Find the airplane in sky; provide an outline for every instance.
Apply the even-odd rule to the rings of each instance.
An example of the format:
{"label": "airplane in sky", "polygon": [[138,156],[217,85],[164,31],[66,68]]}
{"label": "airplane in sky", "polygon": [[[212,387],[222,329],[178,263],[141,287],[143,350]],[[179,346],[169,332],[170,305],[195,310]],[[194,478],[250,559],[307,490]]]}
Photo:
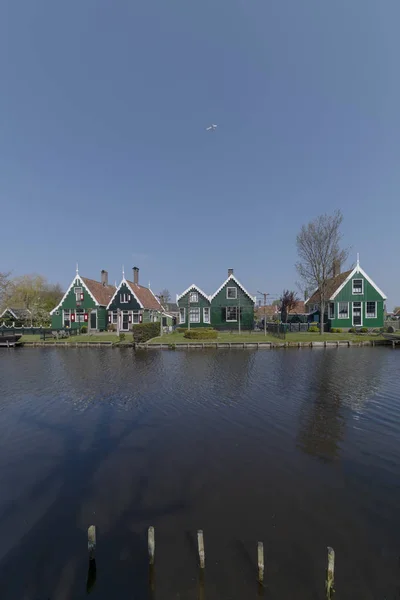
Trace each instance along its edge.
{"label": "airplane in sky", "polygon": [[216,124],[212,124],[206,128],[206,131],[215,131],[217,127],[217,125]]}

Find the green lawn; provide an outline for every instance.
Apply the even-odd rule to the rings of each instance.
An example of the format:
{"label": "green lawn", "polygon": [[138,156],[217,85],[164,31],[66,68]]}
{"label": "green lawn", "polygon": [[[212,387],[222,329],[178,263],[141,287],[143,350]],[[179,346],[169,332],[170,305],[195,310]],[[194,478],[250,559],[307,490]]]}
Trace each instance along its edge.
{"label": "green lawn", "polygon": [[360,335],[345,333],[340,334],[326,333],[321,336],[319,333],[287,333],[285,339],[281,339],[267,334],[265,337],[263,333],[256,332],[250,333],[247,332],[240,335],[236,333],[219,333],[217,339],[204,340],[186,339],[183,333],[178,333],[174,332],[163,336],[152,339],[148,344],[156,344],[163,343],[167,344],[186,343],[212,343],[219,342],[223,343],[252,342],[270,342],[274,343],[291,342],[332,341],[356,341],[378,340],[385,339],[381,336],[364,334]]}
{"label": "green lawn", "polygon": [[[55,339],[46,336],[45,343],[54,343],[54,341],[65,342],[73,344],[79,342],[91,342],[95,343],[102,342],[112,342],[117,343],[119,339],[117,334],[109,333],[99,333],[97,334],[84,334],[71,336],[67,338],[63,338]],[[23,335],[20,340],[22,342],[43,342],[43,340],[39,334],[35,334],[29,335]],[[127,335],[125,342],[132,342],[132,335]]]}

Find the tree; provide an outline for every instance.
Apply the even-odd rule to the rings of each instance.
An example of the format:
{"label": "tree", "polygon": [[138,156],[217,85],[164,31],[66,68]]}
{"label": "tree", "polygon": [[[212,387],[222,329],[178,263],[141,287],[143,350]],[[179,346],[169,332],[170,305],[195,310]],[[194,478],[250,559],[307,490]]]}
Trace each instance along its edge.
{"label": "tree", "polygon": [[323,214],[302,227],[297,237],[296,242],[299,260],[296,264],[296,268],[305,288],[312,289],[318,288],[318,292],[320,311],[320,333],[323,334],[325,309],[328,299],[328,281],[333,277],[334,265],[344,263],[348,256],[348,249],[340,249],[341,237],[340,229],[343,219],[342,213],[338,210],[333,215]]}
{"label": "tree", "polygon": [[171,295],[168,289],[164,289],[160,292],[159,296],[161,304],[165,305],[171,302]]}
{"label": "tree", "polygon": [[47,282],[46,278],[40,275],[35,274],[31,275],[23,275],[12,280],[8,289],[7,298],[7,304],[14,308],[24,308],[30,310],[30,325],[37,324],[41,325],[49,322],[49,313],[58,303],[62,297],[62,291],[59,284],[51,284]]}
{"label": "tree", "polygon": [[399,312],[400,310],[400,306],[395,306],[393,311],[394,313],[395,314]]}
{"label": "tree", "polygon": [[0,308],[6,308],[7,299],[10,292],[11,283],[10,278],[10,273],[8,272],[0,272]]}
{"label": "tree", "polygon": [[279,299],[275,299],[274,301],[273,299],[272,306],[277,306],[279,307],[281,303],[281,300]]}
{"label": "tree", "polygon": [[279,301],[279,309],[281,313],[281,318],[282,322],[287,323],[288,313],[296,307],[299,301],[295,292],[294,291],[284,290],[281,297]]}

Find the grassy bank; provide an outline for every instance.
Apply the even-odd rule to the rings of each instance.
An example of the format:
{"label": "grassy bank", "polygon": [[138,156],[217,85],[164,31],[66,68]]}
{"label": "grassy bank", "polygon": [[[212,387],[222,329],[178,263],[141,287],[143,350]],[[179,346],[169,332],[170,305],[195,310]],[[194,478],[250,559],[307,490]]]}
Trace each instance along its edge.
{"label": "grassy bank", "polygon": [[[99,333],[97,334],[83,334],[75,336],[71,336],[67,338],[60,338],[58,339],[46,336],[45,342],[51,344],[56,341],[69,343],[73,344],[78,343],[85,343],[90,342],[94,343],[105,342],[119,343],[119,338],[117,334],[109,333]],[[23,343],[30,342],[44,342],[40,335],[36,334],[30,335],[23,335],[19,341]],[[132,342],[132,335],[126,336],[126,341]]]}
{"label": "grassy bank", "polygon": [[185,338],[183,333],[174,333],[152,339],[148,344],[158,344],[163,343],[167,344],[188,343],[216,342],[225,343],[233,343],[270,342],[274,343],[285,342],[290,342],[294,343],[298,342],[325,341],[353,341],[353,342],[384,339],[382,336],[365,334],[361,335],[346,333],[337,334],[335,333],[326,333],[322,335],[318,333],[287,333],[285,339],[281,339],[267,334],[266,337],[263,333],[255,332],[251,333],[245,332],[240,335],[236,333],[219,333],[217,338],[213,340],[203,340],[189,339]]}

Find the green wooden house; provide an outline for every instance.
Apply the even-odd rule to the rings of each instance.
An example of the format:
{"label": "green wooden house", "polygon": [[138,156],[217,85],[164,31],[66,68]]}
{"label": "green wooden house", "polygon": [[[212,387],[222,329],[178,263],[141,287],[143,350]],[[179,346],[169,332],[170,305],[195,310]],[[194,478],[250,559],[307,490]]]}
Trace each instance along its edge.
{"label": "green wooden house", "polygon": [[213,295],[209,296],[194,284],[177,297],[177,302],[179,309],[179,326],[188,327],[188,314],[189,316],[190,327],[210,327],[221,330],[251,330],[254,326],[254,317],[255,299],[234,276],[233,269],[228,269],[228,277]]}
{"label": "green wooden house", "polygon": [[254,311],[256,302],[256,298],[250,294],[233,274],[233,269],[228,269],[228,277],[220,287],[211,297],[211,323],[213,328],[221,330],[252,330],[254,327]]}
{"label": "green wooden house", "polygon": [[[354,327],[365,327],[369,329],[380,328],[384,326],[384,307],[386,296],[376,284],[361,267],[358,261],[355,268],[341,273],[338,265],[334,270],[334,276],[328,281],[327,292],[328,299],[324,320],[328,329],[335,328],[348,329]],[[320,297],[317,289],[305,303],[309,313],[319,309]]]}
{"label": "green wooden house", "polygon": [[178,325],[181,327],[188,328],[188,315],[190,320],[190,327],[211,327],[211,304],[210,297],[197,286],[193,284],[181,294],[176,296],[176,301],[179,311],[179,316]]}
{"label": "green wooden house", "polygon": [[150,288],[139,284],[139,268],[133,267],[133,281],[126,280],[124,272],[119,286],[115,290],[107,306],[109,328],[124,332],[130,331],[135,324],[160,321],[163,313],[163,308],[159,301]]}
{"label": "green wooden house", "polygon": [[14,327],[33,326],[33,321],[32,314],[30,310],[25,308],[15,308],[7,307],[0,315],[0,326]]}
{"label": "green wooden house", "polygon": [[104,270],[101,271],[101,280],[100,282],[81,276],[77,268],[75,276],[68,289],[60,302],[50,313],[52,326],[53,329],[67,328],[74,329],[80,329],[85,326],[92,331],[103,331],[107,329],[107,306],[115,291],[115,286],[108,285],[108,273]]}

